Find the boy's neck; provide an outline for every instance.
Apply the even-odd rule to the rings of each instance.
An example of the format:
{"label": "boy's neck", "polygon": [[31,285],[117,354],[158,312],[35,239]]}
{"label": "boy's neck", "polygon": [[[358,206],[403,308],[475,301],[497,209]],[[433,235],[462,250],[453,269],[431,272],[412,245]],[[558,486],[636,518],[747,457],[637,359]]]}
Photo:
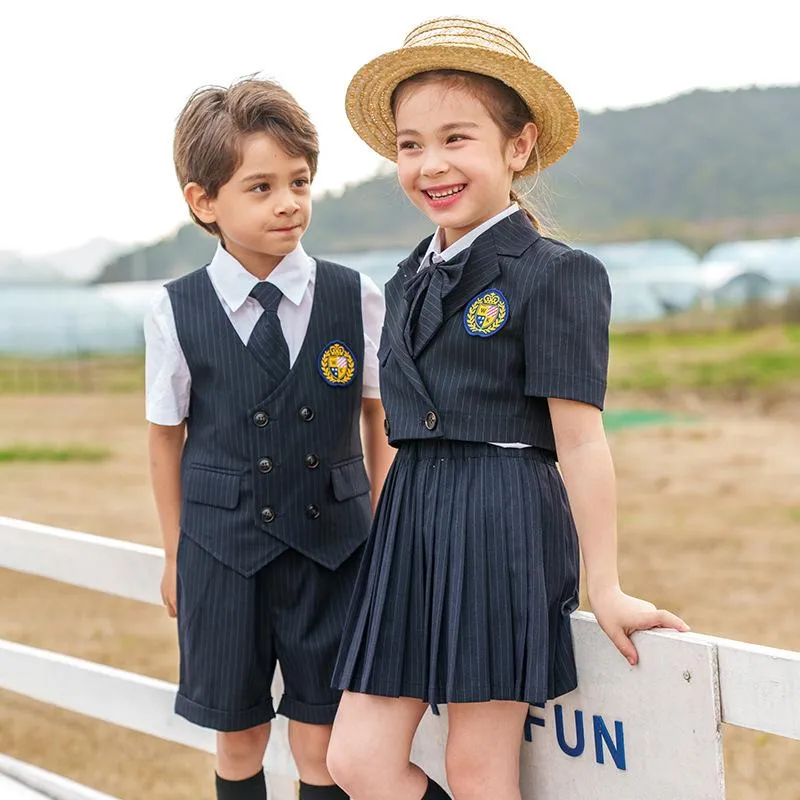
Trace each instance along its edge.
{"label": "boy's neck", "polygon": [[259,280],[265,280],[276,268],[287,255],[279,255],[260,253],[249,251],[240,252],[239,248],[233,247],[229,247],[224,241],[220,240],[221,246],[248,272]]}

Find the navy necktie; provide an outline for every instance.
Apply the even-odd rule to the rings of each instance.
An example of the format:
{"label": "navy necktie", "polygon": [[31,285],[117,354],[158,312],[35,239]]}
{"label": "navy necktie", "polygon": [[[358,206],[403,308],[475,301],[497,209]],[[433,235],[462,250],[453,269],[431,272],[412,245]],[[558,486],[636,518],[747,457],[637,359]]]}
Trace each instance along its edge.
{"label": "navy necktie", "polygon": [[431,254],[429,261],[416,272],[405,284],[405,295],[409,308],[409,312],[404,332],[407,347],[412,356],[417,356],[443,322],[442,302],[460,281],[464,268],[470,256],[470,248],[469,246],[445,263],[438,254]]}
{"label": "navy necktie", "polygon": [[247,346],[271,378],[273,386],[277,386],[289,371],[289,353],[277,313],[278,307],[283,295],[279,287],[267,282],[258,282],[249,294],[260,303],[264,310],[258,320],[248,341]]}

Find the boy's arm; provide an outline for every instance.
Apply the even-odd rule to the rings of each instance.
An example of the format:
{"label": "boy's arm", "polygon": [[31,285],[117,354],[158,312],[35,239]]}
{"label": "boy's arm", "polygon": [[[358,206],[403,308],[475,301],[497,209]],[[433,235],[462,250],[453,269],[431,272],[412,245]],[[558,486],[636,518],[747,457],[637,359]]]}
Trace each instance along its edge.
{"label": "boy's arm", "polygon": [[376,398],[362,398],[361,427],[366,466],[371,484],[372,507],[374,512],[384,484],[386,476],[394,458],[395,450],[389,445],[384,429],[385,414],[381,401]]}
{"label": "boy's arm", "polygon": [[180,464],[185,438],[185,421],[175,426],[167,426],[150,423],[148,435],[149,464],[152,487],[160,524],[165,554],[165,568],[161,586],[162,598],[170,616],[176,616],[176,560],[180,526],[181,492]]}

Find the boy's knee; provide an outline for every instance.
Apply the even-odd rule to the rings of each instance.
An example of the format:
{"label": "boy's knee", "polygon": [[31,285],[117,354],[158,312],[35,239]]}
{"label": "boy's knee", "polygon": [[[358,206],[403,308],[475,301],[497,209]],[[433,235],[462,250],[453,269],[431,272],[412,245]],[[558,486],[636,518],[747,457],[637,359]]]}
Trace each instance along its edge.
{"label": "boy's knee", "polygon": [[227,772],[238,773],[241,768],[249,769],[251,767],[255,768],[262,763],[269,737],[270,726],[267,724],[240,731],[217,733],[217,756],[221,767]]}
{"label": "boy's knee", "polygon": [[289,726],[289,745],[300,774],[317,773],[321,770],[326,770],[326,762],[331,735],[332,725],[309,724],[290,721]]}

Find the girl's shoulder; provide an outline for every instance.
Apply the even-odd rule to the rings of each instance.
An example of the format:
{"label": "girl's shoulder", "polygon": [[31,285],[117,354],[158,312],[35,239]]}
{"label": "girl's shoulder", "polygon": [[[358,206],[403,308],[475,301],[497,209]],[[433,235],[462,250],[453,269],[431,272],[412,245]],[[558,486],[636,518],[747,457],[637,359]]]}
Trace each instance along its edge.
{"label": "girl's shoulder", "polygon": [[554,292],[569,291],[578,284],[591,285],[604,294],[609,286],[608,272],[602,262],[595,256],[582,250],[574,248],[559,240],[541,235],[517,258],[505,259],[502,268],[508,282],[514,285],[521,294],[530,296],[542,292]]}

